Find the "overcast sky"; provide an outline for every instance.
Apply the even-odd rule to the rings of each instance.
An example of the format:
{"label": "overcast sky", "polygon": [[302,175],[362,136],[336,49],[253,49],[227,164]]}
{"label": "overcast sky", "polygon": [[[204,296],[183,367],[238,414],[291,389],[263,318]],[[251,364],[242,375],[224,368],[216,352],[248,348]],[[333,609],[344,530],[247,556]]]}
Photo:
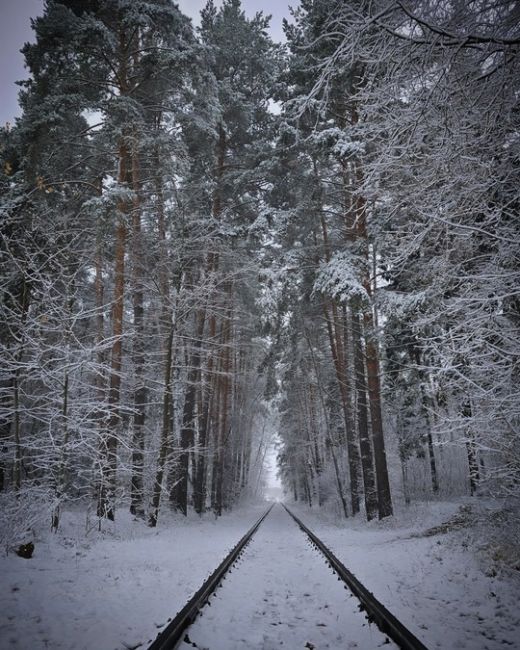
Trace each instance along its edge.
{"label": "overcast sky", "polygon": [[[19,51],[25,42],[33,39],[33,35],[30,25],[30,18],[42,14],[44,0],[0,0],[0,124],[13,121],[14,117],[19,115],[17,97],[19,88],[14,82],[27,77],[23,62],[23,58]],[[289,5],[294,7],[298,5],[298,0],[241,0],[247,15],[253,15],[258,11],[262,11],[266,14],[272,14],[271,31],[274,40],[283,40],[282,21],[283,17],[289,16]],[[206,0],[177,0],[182,11],[198,22],[199,11],[206,4]]]}

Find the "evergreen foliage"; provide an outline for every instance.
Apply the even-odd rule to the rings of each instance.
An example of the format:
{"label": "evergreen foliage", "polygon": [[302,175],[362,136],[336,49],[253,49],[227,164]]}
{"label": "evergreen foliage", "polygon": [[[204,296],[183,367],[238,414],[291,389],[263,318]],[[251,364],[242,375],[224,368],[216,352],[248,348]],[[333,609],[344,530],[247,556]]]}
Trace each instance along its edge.
{"label": "evergreen foliage", "polygon": [[23,113],[13,129],[0,131],[0,313],[0,491],[31,520],[36,502],[58,528],[62,504],[75,500],[94,505],[99,521],[115,518],[118,503],[155,527],[166,504],[183,514],[211,509],[217,514],[262,489],[265,460],[276,432],[280,475],[287,493],[312,505],[333,504],[343,516],[389,517],[397,500],[449,494],[520,496],[520,315],[518,11],[515,5],[479,0],[469,3],[303,0],[285,26],[287,45],[272,43],[267,16],[246,17],[239,0],[206,3],[197,31],[171,0],[50,0],[33,25],[37,42],[23,47],[30,76],[19,95]]}

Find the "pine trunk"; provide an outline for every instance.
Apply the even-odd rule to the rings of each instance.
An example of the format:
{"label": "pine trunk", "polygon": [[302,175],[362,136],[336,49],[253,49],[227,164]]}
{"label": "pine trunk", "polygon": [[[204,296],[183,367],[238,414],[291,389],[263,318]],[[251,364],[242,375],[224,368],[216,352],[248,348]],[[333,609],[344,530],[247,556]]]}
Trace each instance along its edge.
{"label": "pine trunk", "polygon": [[[127,225],[133,205],[126,199],[120,199],[117,206],[116,229],[115,236],[114,287],[112,307],[112,338],[111,361],[108,397],[108,407],[109,411],[101,442],[101,482],[98,496],[97,511],[98,518],[105,517],[111,520],[115,519],[115,507],[117,475],[117,452],[120,423],[120,401],[122,358],[122,346],[125,279],[125,262],[127,231]],[[132,168],[131,155],[127,140],[128,134],[124,133],[120,139],[118,153],[118,182],[121,187],[132,188]],[[120,95],[125,96],[128,92],[128,44],[125,32],[121,27],[119,34],[119,58],[118,79]]]}
{"label": "pine trunk", "polygon": [[170,410],[172,381],[173,351],[173,346],[175,330],[175,326],[173,322],[170,325],[170,330],[166,342],[164,373],[163,412],[162,426],[158,458],[153,488],[150,511],[148,521],[149,526],[156,527],[157,523],[161,498],[165,465],[168,454],[171,426],[171,414]]}
{"label": "pine trunk", "polygon": [[[363,316],[363,321],[365,333],[365,347],[369,404],[371,420],[373,451],[374,455],[376,479],[378,502],[378,514],[380,519],[393,514],[392,502],[390,490],[382,418],[381,394],[379,360],[379,352],[376,337],[376,333],[373,302],[373,289],[370,277],[370,265],[369,246],[367,226],[367,205],[363,196],[357,196],[356,203],[355,234],[362,246],[364,266],[364,276],[362,282],[370,302],[366,304]],[[363,184],[363,173],[360,163],[355,166],[357,187],[361,188]],[[353,119],[357,122],[357,113]]]}
{"label": "pine trunk", "polygon": [[134,408],[132,446],[131,502],[130,509],[131,513],[140,517],[144,516],[143,473],[144,437],[145,414],[147,395],[144,374],[144,335],[143,258],[144,252],[142,243],[141,220],[141,210],[139,193],[140,187],[138,153],[134,150],[132,158],[132,182],[135,195],[133,208],[132,231],[133,278],[132,276],[134,329],[133,348],[134,383],[133,404]]}
{"label": "pine trunk", "polygon": [[[323,308],[329,337],[329,341],[340,395],[345,432],[350,479],[351,507],[353,516],[360,511],[359,479],[360,467],[359,450],[354,439],[354,425],[350,410],[352,406],[349,383],[346,371],[346,363],[345,350],[343,344],[343,336],[344,332],[338,317],[338,307],[333,299],[331,303],[332,318],[330,315],[327,306],[324,301]],[[320,216],[325,259],[328,263],[331,259],[327,226],[323,213]]]}
{"label": "pine trunk", "polygon": [[200,350],[204,331],[205,319],[205,310],[198,315],[198,323],[192,353],[190,357],[186,391],[184,402],[182,424],[180,436],[181,450],[178,462],[178,472],[173,502],[175,508],[187,516],[188,510],[188,492],[190,469],[190,454],[194,447],[195,436],[194,427],[197,396],[197,382],[200,372],[201,354]]}
{"label": "pine trunk", "polygon": [[[120,421],[119,410],[121,382],[123,321],[124,308],[125,270],[125,259],[127,232],[126,223],[130,209],[127,201],[122,200],[118,204],[118,211],[115,242],[114,284],[112,315],[112,339],[110,377],[108,399],[109,414],[101,444],[101,484],[98,498],[97,513],[98,517],[105,517],[111,520],[115,519],[115,504],[117,472],[117,450]],[[119,183],[128,185],[129,175],[131,171],[130,154],[126,142],[122,139],[119,149]]]}
{"label": "pine trunk", "polygon": [[354,361],[356,396],[356,406],[357,422],[364,487],[365,504],[367,520],[371,521],[378,513],[378,500],[375,482],[372,446],[369,435],[367,401],[367,391],[364,354],[360,319],[356,310],[352,309],[351,319],[352,323],[352,334],[354,353]]}
{"label": "pine trunk", "polygon": [[[204,395],[202,382],[200,389],[202,393],[201,397],[202,407],[200,412],[199,425],[199,444],[200,452],[194,484],[194,509],[199,515],[204,512],[206,505],[206,488],[207,460],[210,429],[210,415],[212,406],[214,390],[216,382],[216,377],[213,372],[214,358],[213,352],[210,350],[207,364],[206,373],[206,384],[207,388]],[[216,333],[216,319],[214,315],[209,318],[208,336],[210,341],[214,340]]]}
{"label": "pine trunk", "polygon": [[[326,305],[323,303],[323,309],[326,320],[330,346],[338,384],[341,404],[341,408],[345,430],[345,435],[347,446],[347,454],[349,466],[351,503],[352,514],[354,515],[360,511],[359,475],[360,473],[360,459],[359,450],[353,438],[354,427],[350,411],[351,406],[347,390],[346,377],[342,361],[340,360],[341,350],[338,350],[338,343],[341,336],[338,326],[334,327]],[[337,317],[337,313],[334,309],[333,316]]]}

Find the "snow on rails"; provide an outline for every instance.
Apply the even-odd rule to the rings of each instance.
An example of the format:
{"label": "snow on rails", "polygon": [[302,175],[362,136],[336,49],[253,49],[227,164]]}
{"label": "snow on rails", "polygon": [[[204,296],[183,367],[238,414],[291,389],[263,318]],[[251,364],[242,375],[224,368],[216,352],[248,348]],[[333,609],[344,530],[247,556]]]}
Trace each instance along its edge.
{"label": "snow on rails", "polygon": [[[206,650],[269,649],[282,646],[289,648],[341,648],[350,647],[369,650],[379,647],[394,647],[406,650],[426,650],[425,646],[380,603],[306,526],[283,504],[283,508],[271,506],[243,537],[185,606],[150,646],[148,650],[186,650],[191,647]],[[339,579],[331,580],[330,573],[323,571],[317,550]],[[238,571],[230,572],[240,558],[242,563]],[[219,593],[214,594],[224,579],[227,583]]]}

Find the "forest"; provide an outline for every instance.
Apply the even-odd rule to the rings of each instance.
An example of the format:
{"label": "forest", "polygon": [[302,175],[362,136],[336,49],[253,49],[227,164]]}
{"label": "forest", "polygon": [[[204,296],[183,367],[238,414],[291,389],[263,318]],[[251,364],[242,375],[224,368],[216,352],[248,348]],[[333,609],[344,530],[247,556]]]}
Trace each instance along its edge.
{"label": "forest", "polygon": [[21,117],[0,130],[0,528],[3,547],[22,542],[27,530],[41,521],[58,531],[65,509],[78,507],[99,530],[124,510],[153,528],[167,512],[223,515],[248,498],[261,496],[267,484],[266,462],[276,452],[280,479],[288,499],[335,511],[340,518],[387,519],[404,503],[467,496],[517,504],[520,491],[520,4],[498,0],[302,0],[285,24],[286,44],[273,42],[264,13],[247,17],[239,0],[207,1],[197,28],[171,0],[47,0],[43,14],[32,22],[36,40],[23,47],[29,79],[20,83]]}

